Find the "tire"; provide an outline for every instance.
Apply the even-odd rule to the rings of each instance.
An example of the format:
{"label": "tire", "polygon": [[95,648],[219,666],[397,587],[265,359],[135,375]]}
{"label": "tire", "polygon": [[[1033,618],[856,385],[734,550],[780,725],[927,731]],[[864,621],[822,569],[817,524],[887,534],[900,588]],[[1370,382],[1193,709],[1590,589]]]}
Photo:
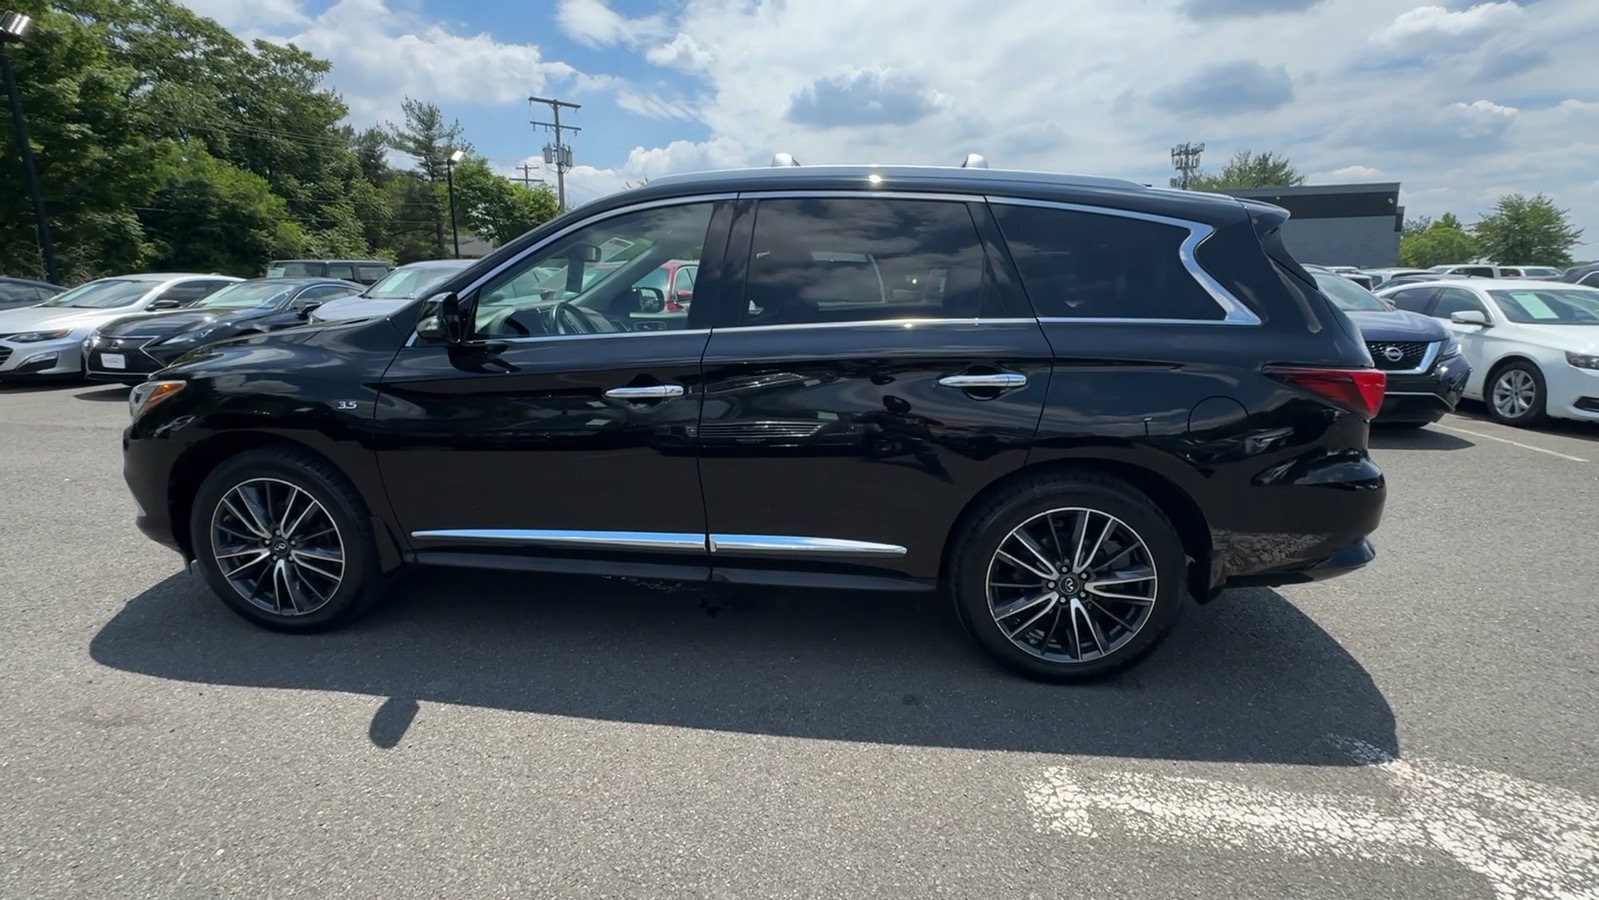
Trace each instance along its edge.
{"label": "tire", "polygon": [[[334,466],[310,454],[293,448],[269,448],[244,452],[223,462],[201,483],[190,513],[190,533],[195,555],[207,584],[223,603],[243,618],[268,629],[304,633],[331,630],[355,618],[378,601],[383,583],[370,515],[358,492]],[[273,528],[289,524],[282,542],[272,535]],[[247,597],[246,580],[255,584],[255,594]],[[342,566],[332,562],[334,551],[342,558]],[[281,582],[274,569],[288,571]],[[257,554],[266,554],[258,563],[250,564]],[[288,545],[289,537],[299,542],[296,549]]]}
{"label": "tire", "polygon": [[[1168,517],[1144,495],[1118,479],[1088,472],[1057,472],[1019,481],[1000,492],[968,517],[952,544],[946,588],[969,635],[980,648],[1001,665],[1037,680],[1072,683],[1103,676],[1133,664],[1161,641],[1177,619],[1184,591],[1187,554]],[[1108,536],[1088,567],[1100,569],[1098,581],[1114,571],[1123,578],[1148,571],[1155,577],[1100,586],[1099,591],[1149,597],[1147,605],[1109,599],[1080,583],[1082,568],[1053,579],[1045,578],[1038,559],[1028,554],[1014,531],[1024,528],[1049,556],[1077,555],[1074,533],[1079,521],[1087,521],[1084,556],[1103,529]],[[1023,604],[1048,592],[1056,597],[1029,607]],[[1075,622],[1079,641],[1060,631]],[[1016,566],[1007,556],[1033,565],[1035,572]],[[1011,615],[998,615],[1007,604],[1021,610]],[[1032,625],[1026,624],[1048,607]]]}
{"label": "tire", "polygon": [[[1545,380],[1537,366],[1532,363],[1518,360],[1506,363],[1494,369],[1485,383],[1484,398],[1490,417],[1496,421],[1516,427],[1534,427],[1546,419],[1547,390]],[[1512,401],[1511,396],[1518,393],[1526,404],[1525,409],[1517,413],[1521,403]],[[1525,389],[1530,380],[1530,401]],[[1505,396],[1501,396],[1501,385],[1506,390]]]}

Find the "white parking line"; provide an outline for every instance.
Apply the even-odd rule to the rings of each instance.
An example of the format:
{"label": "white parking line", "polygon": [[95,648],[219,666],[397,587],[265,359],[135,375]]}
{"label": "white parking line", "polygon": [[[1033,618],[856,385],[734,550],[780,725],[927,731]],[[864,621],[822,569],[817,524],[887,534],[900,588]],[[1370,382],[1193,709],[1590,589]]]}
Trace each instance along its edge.
{"label": "white parking line", "polygon": [[1585,463],[1589,460],[1512,440],[1452,426],[1435,423],[1434,427],[1474,437],[1497,442],[1579,463]]}
{"label": "white parking line", "polygon": [[1363,742],[1334,738],[1354,762],[1370,768],[1398,790],[1398,796],[1380,797],[1299,793],[1189,777],[1054,767],[1027,788],[1026,799],[1040,831],[1084,838],[1123,835],[1151,841],[1209,848],[1221,852],[1270,852],[1299,857],[1328,857],[1423,865],[1444,856],[1486,879],[1497,900],[1596,900],[1599,896],[1599,803],[1572,792],[1494,772],[1428,760],[1399,760]]}

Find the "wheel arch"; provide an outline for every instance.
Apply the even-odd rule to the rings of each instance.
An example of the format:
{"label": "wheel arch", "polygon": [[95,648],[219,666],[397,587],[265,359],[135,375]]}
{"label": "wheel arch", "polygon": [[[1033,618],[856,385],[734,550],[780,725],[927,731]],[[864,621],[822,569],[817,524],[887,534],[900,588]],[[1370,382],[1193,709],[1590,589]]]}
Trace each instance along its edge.
{"label": "wheel arch", "polygon": [[1213,541],[1207,518],[1189,492],[1167,477],[1151,469],[1133,463],[1094,457],[1049,460],[1026,465],[988,485],[968,502],[945,537],[939,578],[945,579],[951,562],[950,551],[962,530],[968,527],[973,516],[992,495],[1021,480],[1054,473],[1075,472],[1092,472],[1118,479],[1142,493],[1164,512],[1176,530],[1189,560],[1187,577],[1189,592],[1200,602],[1207,602],[1212,597],[1211,580]]}
{"label": "wheel arch", "polygon": [[[208,476],[222,463],[245,452],[276,447],[292,450],[314,458],[338,471],[342,471],[335,461],[308,444],[280,434],[243,430],[213,434],[189,447],[175,461],[168,484],[168,505],[172,532],[186,559],[194,559],[195,547],[189,529],[192,507],[200,487]],[[400,549],[389,526],[381,516],[373,515],[374,531],[377,538],[381,568],[386,572],[398,567],[402,561]]]}

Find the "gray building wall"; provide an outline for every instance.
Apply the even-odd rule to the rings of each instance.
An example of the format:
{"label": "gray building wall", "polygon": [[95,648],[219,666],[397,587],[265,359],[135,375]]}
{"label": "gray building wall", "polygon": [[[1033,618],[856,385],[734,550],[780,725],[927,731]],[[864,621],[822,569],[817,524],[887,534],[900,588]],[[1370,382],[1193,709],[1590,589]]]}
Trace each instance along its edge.
{"label": "gray building wall", "polygon": [[1398,205],[1400,183],[1374,183],[1229,190],[1227,194],[1274,204],[1289,211],[1291,217],[1283,227],[1283,243],[1297,259],[1305,263],[1327,265],[1350,265],[1364,267],[1389,267],[1397,265],[1404,209]]}
{"label": "gray building wall", "polygon": [[1347,265],[1363,267],[1391,267],[1397,265],[1400,237],[1395,216],[1340,218],[1290,218],[1283,228],[1282,235],[1285,246],[1300,262],[1324,265]]}

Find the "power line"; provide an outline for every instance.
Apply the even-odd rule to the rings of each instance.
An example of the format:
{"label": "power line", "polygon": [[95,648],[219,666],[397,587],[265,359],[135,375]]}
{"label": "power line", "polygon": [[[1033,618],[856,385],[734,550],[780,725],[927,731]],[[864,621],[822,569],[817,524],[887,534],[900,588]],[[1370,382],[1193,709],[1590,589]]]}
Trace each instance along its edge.
{"label": "power line", "polygon": [[571,148],[562,142],[562,129],[574,132],[582,131],[580,127],[572,126],[562,126],[560,119],[560,111],[564,108],[576,110],[582,107],[578,104],[551,98],[529,97],[530,106],[534,103],[541,103],[550,106],[553,121],[548,123],[530,119],[530,124],[552,129],[554,139],[553,144],[546,144],[543,150],[545,164],[554,164],[557,175],[558,208],[564,212],[567,207],[564,175],[572,166],[572,155]]}

